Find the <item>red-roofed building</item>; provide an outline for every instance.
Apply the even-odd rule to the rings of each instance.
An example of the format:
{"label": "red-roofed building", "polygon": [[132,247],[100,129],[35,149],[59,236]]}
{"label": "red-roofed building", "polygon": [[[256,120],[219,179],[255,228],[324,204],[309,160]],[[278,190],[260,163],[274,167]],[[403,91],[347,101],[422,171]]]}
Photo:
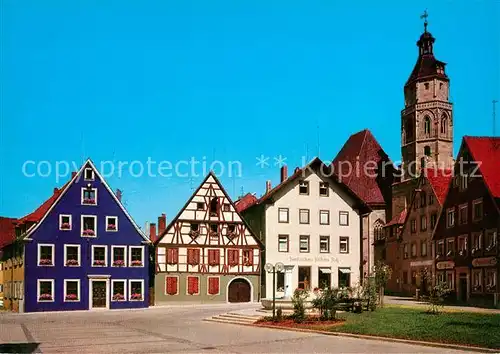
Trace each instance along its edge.
{"label": "red-roofed building", "polygon": [[444,199],[443,207],[433,234],[436,261],[435,268],[437,281],[444,281],[454,290],[453,295],[459,301],[470,303],[480,303],[484,305],[498,305],[500,289],[498,285],[500,270],[499,266],[500,248],[498,244],[498,233],[500,226],[500,178],[497,171],[500,164],[500,137],[478,137],[464,136],[454,169],[454,176]]}
{"label": "red-roofed building", "polygon": [[2,248],[6,245],[11,243],[15,238],[15,226],[16,218],[0,217],[0,299],[4,299],[4,290],[5,284],[4,279],[4,272],[3,255]]}
{"label": "red-roofed building", "polygon": [[365,129],[350,136],[332,163],[335,172],[341,181],[347,185],[362,200],[372,209],[371,213],[363,217],[362,254],[363,273],[365,277],[369,275],[376,260],[381,255],[376,255],[374,244],[377,237],[383,234],[382,229],[386,221],[391,218],[392,196],[392,185],[394,181],[396,169],[391,161],[371,132]]}
{"label": "red-roofed building", "polygon": [[434,228],[452,176],[452,169],[439,169],[425,168],[416,182],[416,188],[413,192],[411,200],[407,208],[386,224],[385,231],[387,236],[385,243],[381,242],[385,252],[384,257],[387,264],[391,266],[393,274],[387,286],[388,290],[394,293],[413,296],[418,288],[422,294],[427,292],[432,284],[432,277],[434,262],[432,250],[432,232]]}

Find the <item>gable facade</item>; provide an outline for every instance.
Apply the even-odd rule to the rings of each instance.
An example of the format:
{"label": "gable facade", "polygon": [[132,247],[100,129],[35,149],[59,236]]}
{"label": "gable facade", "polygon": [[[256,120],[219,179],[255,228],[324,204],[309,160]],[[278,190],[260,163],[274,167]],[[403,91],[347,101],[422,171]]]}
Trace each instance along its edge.
{"label": "gable facade", "polygon": [[230,198],[214,174],[210,173],[156,242],[156,256],[155,297],[156,303],[173,301],[210,302],[248,302],[259,300],[259,292],[261,261],[261,244],[241,217]]}
{"label": "gable facade", "polygon": [[123,207],[90,160],[89,160],[64,188],[43,217],[24,234],[24,308],[25,312],[101,309],[139,308],[148,306],[149,288],[149,242]]}

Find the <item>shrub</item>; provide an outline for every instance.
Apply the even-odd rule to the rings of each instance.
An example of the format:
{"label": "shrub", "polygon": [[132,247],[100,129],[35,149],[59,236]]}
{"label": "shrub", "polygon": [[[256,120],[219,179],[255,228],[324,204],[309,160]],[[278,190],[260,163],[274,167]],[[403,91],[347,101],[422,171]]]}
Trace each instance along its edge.
{"label": "shrub", "polygon": [[444,302],[446,297],[451,291],[446,282],[440,282],[430,289],[428,300],[429,307],[428,312],[433,314],[437,314],[440,312],[440,308],[444,307]]}
{"label": "shrub", "polygon": [[296,289],[293,296],[292,295],[292,300],[294,311],[293,316],[294,320],[296,323],[300,323],[304,321],[305,319],[305,307],[304,302],[308,295],[306,291],[300,289]]}
{"label": "shrub", "polygon": [[374,311],[376,311],[375,310],[377,306],[377,287],[375,279],[373,277],[369,277],[371,278],[368,278],[363,288],[363,291],[362,296],[363,300],[367,302],[367,306],[369,310]]}
{"label": "shrub", "polygon": [[321,320],[335,320],[336,316],[337,305],[340,300],[340,293],[338,289],[333,289],[327,288],[316,298],[312,302],[313,307],[319,311]]}

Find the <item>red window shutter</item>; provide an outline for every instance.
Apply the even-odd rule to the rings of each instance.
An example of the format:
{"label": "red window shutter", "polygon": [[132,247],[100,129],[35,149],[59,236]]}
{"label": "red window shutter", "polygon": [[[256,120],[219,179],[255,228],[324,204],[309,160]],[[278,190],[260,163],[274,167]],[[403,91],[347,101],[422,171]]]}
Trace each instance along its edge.
{"label": "red window shutter", "polygon": [[229,265],[234,266],[238,265],[239,261],[239,251],[237,250],[230,250]]}
{"label": "red window shutter", "polygon": [[196,264],[199,264],[200,262],[200,250],[198,249],[196,249],[194,255],[195,260]]}
{"label": "red window shutter", "polygon": [[214,295],[219,293],[219,278],[214,277],[210,277],[212,278],[209,278],[209,294]]}
{"label": "red window shutter", "polygon": [[245,250],[244,253],[245,257],[244,262],[245,265],[249,266],[253,265],[253,250]]}
{"label": "red window shutter", "polygon": [[178,249],[176,248],[171,248],[167,249],[167,263],[170,264],[177,264],[178,262]]}
{"label": "red window shutter", "polygon": [[193,250],[189,249],[187,251],[187,262],[190,266],[192,263],[192,251]]}
{"label": "red window shutter", "polygon": [[188,294],[192,295],[195,294],[199,293],[199,282],[197,277],[188,277]]}
{"label": "red window shutter", "polygon": [[194,277],[193,279],[194,281],[194,294],[198,294],[199,292],[199,279],[198,277]]}
{"label": "red window shutter", "polygon": [[214,251],[213,254],[214,252],[213,258],[214,264],[219,265],[220,263],[220,250],[216,249],[218,250],[212,250]]}
{"label": "red window shutter", "polygon": [[174,251],[174,264],[177,264],[178,262],[178,254],[179,256],[178,251],[179,251],[178,248],[175,248]]}
{"label": "red window shutter", "polygon": [[176,295],[177,293],[177,277],[166,277],[166,293],[169,295]]}
{"label": "red window shutter", "polygon": [[227,260],[227,264],[232,265],[233,263],[233,254],[232,250],[227,250],[227,255],[228,259]]}

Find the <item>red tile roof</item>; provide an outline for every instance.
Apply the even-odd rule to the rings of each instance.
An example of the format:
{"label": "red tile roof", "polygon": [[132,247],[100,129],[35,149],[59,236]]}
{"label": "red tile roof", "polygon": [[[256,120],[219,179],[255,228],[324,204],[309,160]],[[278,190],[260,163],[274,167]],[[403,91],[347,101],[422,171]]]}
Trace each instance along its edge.
{"label": "red tile roof", "polygon": [[253,205],[257,203],[258,199],[253,194],[249,193],[247,193],[247,194],[240,198],[235,202],[235,207],[238,212],[241,212],[247,209]]}
{"label": "red tile roof", "polygon": [[[351,189],[368,205],[385,205],[387,198],[390,198],[391,187],[394,167],[387,155],[369,130],[365,129],[350,136],[340,151],[332,162],[335,172],[344,183]],[[377,175],[375,164],[379,166],[385,162],[387,167],[385,172],[387,180],[386,186]]]}
{"label": "red tile roof", "polygon": [[4,217],[0,217],[0,249],[9,244],[13,241],[15,240],[15,223],[17,219],[13,218]]}
{"label": "red tile roof", "polygon": [[464,136],[464,141],[467,145],[470,153],[473,160],[479,163],[479,170],[491,194],[495,198],[500,198],[500,175],[498,172],[500,164],[500,137],[482,137]]}
{"label": "red tile roof", "polygon": [[26,222],[36,222],[40,221],[54,203],[55,202],[66,185],[60,189],[55,188],[52,196],[48,199],[33,212],[29,214],[18,220],[17,225],[20,225]]}
{"label": "red tile roof", "polygon": [[440,169],[426,168],[424,170],[424,174],[432,187],[438,201],[440,205],[443,205],[444,201],[446,197],[451,179],[452,179],[453,171],[452,169]]}
{"label": "red tile roof", "polygon": [[389,222],[384,225],[384,227],[387,227],[397,225],[403,225],[405,221],[407,213],[406,209],[404,209],[401,213],[393,217]]}

